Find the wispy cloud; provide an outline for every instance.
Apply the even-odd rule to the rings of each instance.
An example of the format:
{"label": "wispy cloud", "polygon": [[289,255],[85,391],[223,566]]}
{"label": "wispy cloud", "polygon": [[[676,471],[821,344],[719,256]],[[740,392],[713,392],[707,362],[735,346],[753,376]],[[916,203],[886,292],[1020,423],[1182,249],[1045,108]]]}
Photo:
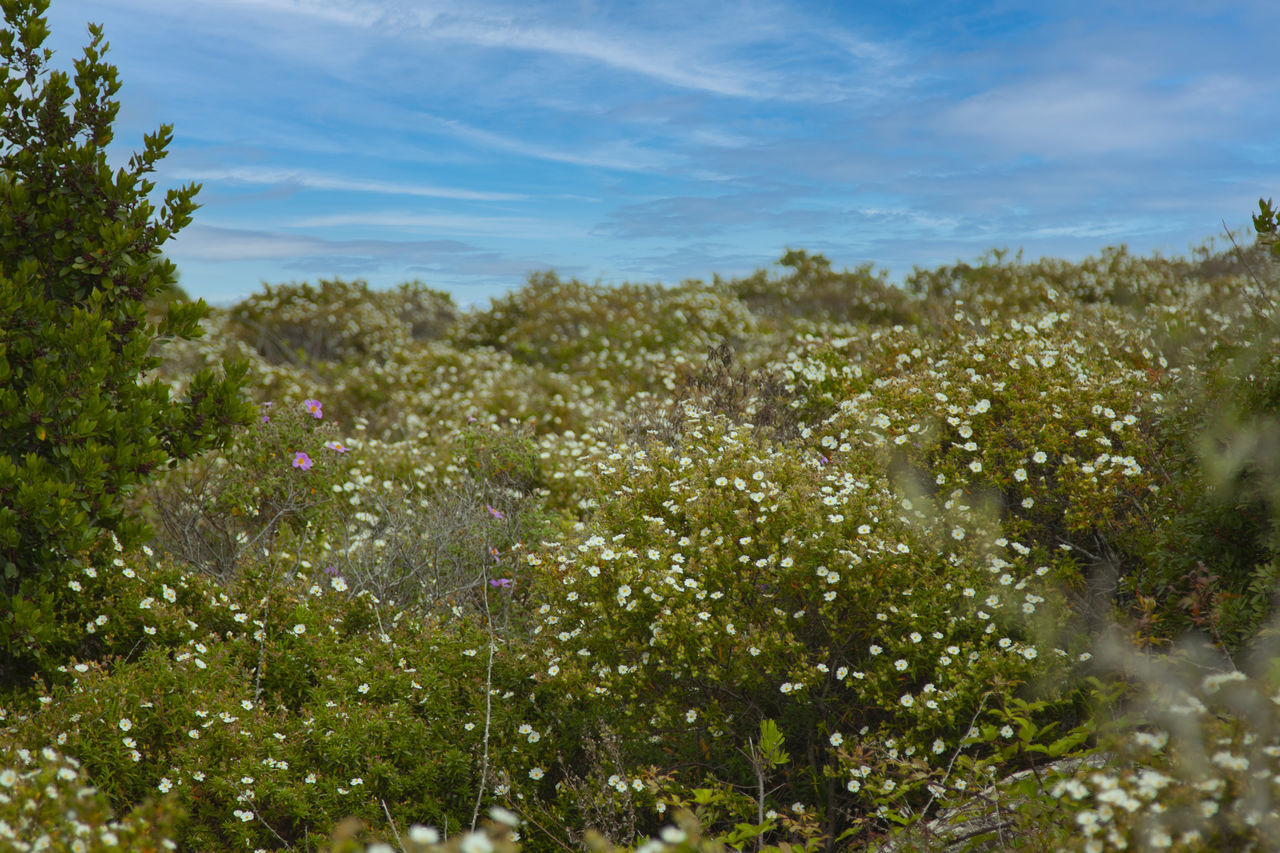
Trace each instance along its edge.
{"label": "wispy cloud", "polygon": [[399,211],[375,211],[362,213],[341,213],[302,217],[288,222],[289,227],[298,229],[319,228],[334,229],[350,227],[382,227],[398,229],[440,231],[470,235],[497,236],[526,239],[574,239],[586,236],[586,229],[575,225],[525,217],[496,217],[472,216],[454,213],[419,213]]}
{"label": "wispy cloud", "polygon": [[1173,84],[1158,85],[1134,80],[1134,69],[1120,65],[1100,72],[1052,76],[1000,86],[966,99],[941,113],[942,127],[946,132],[981,138],[1000,149],[1046,156],[1092,156],[1117,152],[1160,152],[1221,132],[1222,122],[1251,100],[1251,87],[1246,80],[1228,75],[1215,74]]}
{"label": "wispy cloud", "polygon": [[227,168],[192,168],[173,173],[173,177],[188,180],[284,186],[304,189],[331,190],[386,195],[403,195],[474,201],[510,201],[527,198],[523,194],[481,191],[425,185],[416,183],[347,178],[307,170],[252,166],[239,166]]}
{"label": "wispy cloud", "polygon": [[441,129],[454,136],[487,148],[529,158],[586,167],[641,172],[665,170],[673,165],[672,158],[659,152],[648,150],[629,142],[621,141],[606,144],[587,151],[575,151],[516,138],[507,135],[470,126],[456,119],[440,119],[431,115],[430,120]]}
{"label": "wispy cloud", "polygon": [[432,19],[424,31],[432,37],[467,42],[476,46],[534,51],[578,58],[657,80],[669,85],[723,96],[753,99],[781,96],[772,81],[746,69],[734,68],[724,63],[714,64],[694,58],[649,39],[624,38],[584,29],[555,28],[500,19],[464,19],[441,16]]}

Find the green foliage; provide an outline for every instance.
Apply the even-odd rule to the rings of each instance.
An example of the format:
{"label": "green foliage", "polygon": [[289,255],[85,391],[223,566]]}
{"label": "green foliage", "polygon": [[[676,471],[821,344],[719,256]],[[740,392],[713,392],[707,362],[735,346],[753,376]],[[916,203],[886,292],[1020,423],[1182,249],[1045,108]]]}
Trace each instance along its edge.
{"label": "green foliage", "polygon": [[155,185],[148,179],[173,135],[167,125],[144,139],[144,151],[132,156],[127,167],[112,171],[105,154],[118,108],[116,69],[106,62],[102,32],[96,26],[73,75],[48,67],[46,1],[4,3],[5,27],[0,33],[0,262],[0,575],[0,683],[10,688],[47,671],[70,651],[61,628],[79,615],[59,610],[58,591],[81,566],[100,564],[112,549],[113,536],[128,547],[145,537],[146,526],[128,510],[128,496],[158,469],[223,443],[248,413],[237,397],[244,368],[228,367],[224,380],[207,371],[192,378],[181,401],[170,401],[168,384],[146,378],[159,363],[152,346],[169,338],[197,336],[204,303],[173,302],[158,324],[147,319],[148,301],[175,282],[174,266],[159,254],[164,241],[190,221],[197,187],[169,190],[158,212],[148,199]]}
{"label": "green foliage", "polygon": [[450,295],[429,289],[420,282],[403,283],[394,291],[371,291],[366,282],[334,280],[321,280],[318,287],[306,283],[271,286],[234,307],[230,316],[232,331],[272,364],[291,363],[339,362],[345,365],[370,358],[383,363],[412,342],[438,338],[452,325],[458,311]]}
{"label": "green foliage", "polygon": [[9,849],[24,850],[58,849],[91,851],[172,849],[175,826],[183,816],[171,798],[148,798],[117,820],[104,794],[91,786],[81,762],[49,747],[36,750],[20,748],[0,759],[0,839]]}
{"label": "green foliage", "polygon": [[910,324],[916,318],[909,295],[890,284],[882,273],[874,272],[872,264],[864,264],[851,271],[834,272],[828,260],[822,254],[810,255],[802,250],[788,250],[776,263],[791,271],[783,277],[771,278],[762,270],[749,277],[721,283],[755,315],[775,321],[806,320],[816,323],[859,323],[873,325]]}
{"label": "green foliage", "polygon": [[705,351],[712,344],[750,334],[755,320],[738,302],[696,282],[686,282],[677,287],[626,284],[616,287],[562,281],[553,273],[531,275],[526,286],[494,301],[489,310],[475,313],[464,322],[459,341],[471,346],[486,346],[508,353],[520,363],[539,365],[588,377],[599,386],[595,393],[611,391],[623,398],[640,389],[672,388],[674,367],[684,353]]}
{"label": "green foliage", "polygon": [[288,577],[269,561],[248,565],[229,584],[177,571],[166,562],[134,559],[123,569],[86,581],[82,594],[102,616],[90,637],[122,652],[98,662],[69,661],[36,712],[10,719],[1,739],[5,755],[26,744],[51,743],[77,757],[110,805],[117,810],[166,794],[179,815],[177,828],[184,845],[200,850],[297,844],[353,815],[372,826],[385,827],[384,801],[398,827],[420,822],[456,828],[470,821],[484,737],[491,735],[493,749],[511,750],[518,737],[512,707],[497,703],[486,721],[485,688],[488,682],[501,694],[522,688],[529,674],[504,655],[487,674],[487,635],[481,622],[454,620],[448,624],[389,611],[375,596],[350,590],[341,576]]}
{"label": "green foliage", "polygon": [[[344,478],[342,458],[348,451],[334,426],[309,412],[300,400],[277,406],[265,404],[257,421],[239,429],[229,447],[191,461],[168,474],[150,491],[149,510],[155,517],[158,547],[202,571],[228,579],[247,554],[280,547],[297,550],[313,529],[332,525],[337,517],[332,511],[334,489]],[[319,401],[310,400],[317,413],[324,414]]]}
{"label": "green foliage", "polygon": [[1270,249],[1273,254],[1280,255],[1280,244],[1277,240],[1277,236],[1280,232],[1280,218],[1270,199],[1259,199],[1259,213],[1253,215],[1253,224],[1259,240]]}

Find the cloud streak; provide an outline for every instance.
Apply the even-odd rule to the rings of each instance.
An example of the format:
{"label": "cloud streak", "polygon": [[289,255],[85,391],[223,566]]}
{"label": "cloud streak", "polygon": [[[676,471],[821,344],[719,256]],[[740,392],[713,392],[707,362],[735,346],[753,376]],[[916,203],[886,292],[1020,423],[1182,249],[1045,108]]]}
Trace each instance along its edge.
{"label": "cloud streak", "polygon": [[413,196],[470,201],[508,201],[524,199],[524,195],[515,193],[479,191],[390,181],[346,178],[306,170],[251,166],[240,166],[231,168],[189,169],[172,172],[173,177],[183,180],[204,181],[229,184],[248,184],[278,186],[301,189],[324,190],[381,195]]}

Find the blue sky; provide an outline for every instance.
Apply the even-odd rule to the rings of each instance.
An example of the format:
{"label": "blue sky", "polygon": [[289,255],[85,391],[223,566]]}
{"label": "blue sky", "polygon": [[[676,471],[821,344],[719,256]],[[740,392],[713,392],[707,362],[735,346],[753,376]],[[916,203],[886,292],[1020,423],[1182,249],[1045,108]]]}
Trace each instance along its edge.
{"label": "blue sky", "polygon": [[494,0],[53,0],[50,16],[57,65],[67,68],[85,41],[87,21],[102,22],[124,85],[112,161],[121,164],[161,122],[174,124],[176,139],[158,175],[159,186],[202,183],[196,220],[167,246],[189,293],[223,305],[271,283],[343,276],[386,287],[415,278],[475,305],[522,283],[528,271],[551,269],[589,281],[667,282],[744,274],[771,264],[789,247],[824,253],[838,268],[872,260],[898,279],[913,267],[973,258],[992,247],[1077,258],[1114,244],[1180,255],[1228,225],[1244,226],[1259,195],[1280,195],[1280,75],[1274,74],[1280,7],[1276,2],[861,2]]}

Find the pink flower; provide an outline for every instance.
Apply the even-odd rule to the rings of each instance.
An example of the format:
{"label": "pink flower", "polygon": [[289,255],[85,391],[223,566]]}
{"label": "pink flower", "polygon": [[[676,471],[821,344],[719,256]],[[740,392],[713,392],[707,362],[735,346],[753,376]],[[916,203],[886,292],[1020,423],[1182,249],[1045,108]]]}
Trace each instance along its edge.
{"label": "pink flower", "polygon": [[330,441],[325,443],[325,447],[340,453],[345,453],[349,451],[349,448],[345,447],[340,441]]}
{"label": "pink flower", "polygon": [[314,399],[308,399],[304,401],[304,405],[307,411],[316,419],[321,419],[323,415],[321,401]]}
{"label": "pink flower", "polygon": [[492,579],[488,581],[489,585],[493,587],[509,588],[512,584],[512,580],[508,578],[500,578],[498,579]]}
{"label": "pink flower", "polygon": [[486,508],[490,514],[494,517],[499,520],[503,520],[505,517],[503,513],[499,510],[495,508],[490,505],[486,505]]}
{"label": "pink flower", "polygon": [[300,469],[304,471],[308,470],[312,467],[313,463],[309,456],[304,452],[297,452],[292,463],[293,467]]}

